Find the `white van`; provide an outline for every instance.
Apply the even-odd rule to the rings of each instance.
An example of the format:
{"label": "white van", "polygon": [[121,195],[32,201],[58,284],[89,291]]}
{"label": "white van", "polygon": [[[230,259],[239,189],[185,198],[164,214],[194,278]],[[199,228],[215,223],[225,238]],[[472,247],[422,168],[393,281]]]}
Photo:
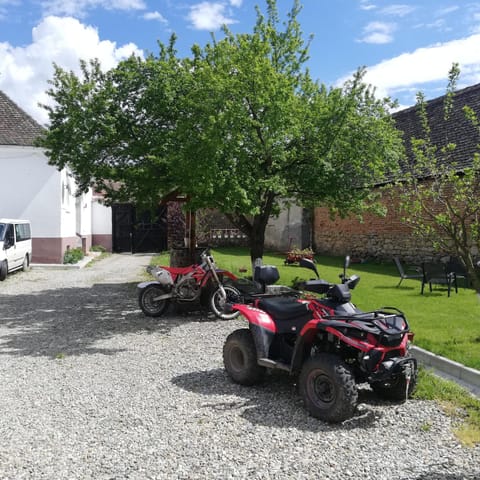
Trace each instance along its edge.
{"label": "white van", "polygon": [[4,281],[8,273],[19,269],[28,270],[30,264],[32,252],[31,229],[30,222],[26,220],[8,219],[0,218],[0,281]]}

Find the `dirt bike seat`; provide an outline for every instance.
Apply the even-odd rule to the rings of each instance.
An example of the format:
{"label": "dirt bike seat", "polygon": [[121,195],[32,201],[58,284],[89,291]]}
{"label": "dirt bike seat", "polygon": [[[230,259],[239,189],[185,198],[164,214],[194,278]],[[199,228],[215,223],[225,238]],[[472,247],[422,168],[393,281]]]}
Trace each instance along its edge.
{"label": "dirt bike seat", "polygon": [[192,266],[187,266],[185,267],[169,267],[168,269],[172,274],[177,275],[185,275],[195,270],[193,269],[192,271]]}

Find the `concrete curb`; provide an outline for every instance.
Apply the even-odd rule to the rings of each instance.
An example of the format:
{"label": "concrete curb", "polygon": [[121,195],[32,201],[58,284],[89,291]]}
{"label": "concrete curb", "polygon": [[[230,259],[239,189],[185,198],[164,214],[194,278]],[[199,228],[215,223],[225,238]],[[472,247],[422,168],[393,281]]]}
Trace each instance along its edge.
{"label": "concrete curb", "polygon": [[425,366],[430,367],[434,370],[434,372],[445,378],[455,381],[469,390],[475,395],[480,397],[480,371],[469,367],[464,366],[464,365],[428,351],[416,346],[412,346],[412,352],[419,362]]}
{"label": "concrete curb", "polygon": [[89,254],[84,256],[84,258],[75,264],[44,264],[32,263],[30,266],[35,269],[58,269],[60,270],[79,269],[83,268],[101,254],[100,252],[90,252]]}

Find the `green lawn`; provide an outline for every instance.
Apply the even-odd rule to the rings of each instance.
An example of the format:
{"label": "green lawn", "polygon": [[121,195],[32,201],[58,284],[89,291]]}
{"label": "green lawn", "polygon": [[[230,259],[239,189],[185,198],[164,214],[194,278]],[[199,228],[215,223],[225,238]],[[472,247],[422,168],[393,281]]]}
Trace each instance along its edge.
{"label": "green lawn", "polygon": [[[361,281],[352,293],[352,300],[360,309],[369,310],[385,306],[395,306],[405,313],[415,334],[414,343],[430,351],[444,356],[473,368],[480,369],[480,302],[473,290],[463,288],[463,282],[457,293],[453,292],[449,299],[446,289],[441,286],[435,286],[432,294],[427,289],[423,296],[420,293],[421,282],[417,280],[404,280],[399,288],[395,287],[400,279],[393,262],[385,264],[376,263],[352,264],[349,269],[349,274],[357,274],[361,276]],[[217,266],[229,270],[238,275],[252,275],[248,248],[219,248],[212,250]],[[296,278],[305,279],[312,278],[311,272],[296,265],[284,266],[284,255],[266,252],[263,263],[275,265],[279,268],[280,276],[279,284],[291,285]],[[316,262],[321,278],[331,282],[338,281],[338,276],[343,267],[343,258],[316,256]],[[168,263],[168,254],[155,258],[155,263]],[[241,267],[248,269],[247,273],[238,273]]]}

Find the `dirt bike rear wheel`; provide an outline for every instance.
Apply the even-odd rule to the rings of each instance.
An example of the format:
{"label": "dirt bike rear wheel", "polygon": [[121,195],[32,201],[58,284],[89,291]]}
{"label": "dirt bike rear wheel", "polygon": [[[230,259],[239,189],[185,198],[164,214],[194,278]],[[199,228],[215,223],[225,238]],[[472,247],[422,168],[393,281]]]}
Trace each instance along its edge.
{"label": "dirt bike rear wheel", "polygon": [[140,291],[139,296],[139,305],[142,311],[146,316],[153,317],[158,317],[162,315],[165,311],[169,303],[169,299],[155,300],[155,297],[166,293],[164,289],[161,285],[155,284],[151,284],[145,288]]}
{"label": "dirt bike rear wheel", "polygon": [[249,329],[238,329],[228,336],[223,348],[223,357],[225,369],[232,380],[236,383],[243,385],[253,385],[259,383],[263,378],[266,368],[258,365],[256,350],[252,334]]}
{"label": "dirt bike rear wheel", "polygon": [[357,388],[353,374],[340,357],[330,354],[322,353],[308,359],[304,364],[301,371],[299,381],[299,390],[307,409],[312,416],[328,422],[341,422],[353,416],[356,408],[358,397]]}
{"label": "dirt bike rear wheel", "polygon": [[235,311],[230,313],[225,312],[224,309],[226,303],[231,303],[231,304],[240,302],[241,294],[235,287],[228,285],[223,286],[226,294],[226,298],[223,297],[222,293],[220,288],[216,289],[213,293],[210,299],[210,307],[213,313],[219,318],[223,320],[228,320],[236,318],[240,313],[239,311]]}

